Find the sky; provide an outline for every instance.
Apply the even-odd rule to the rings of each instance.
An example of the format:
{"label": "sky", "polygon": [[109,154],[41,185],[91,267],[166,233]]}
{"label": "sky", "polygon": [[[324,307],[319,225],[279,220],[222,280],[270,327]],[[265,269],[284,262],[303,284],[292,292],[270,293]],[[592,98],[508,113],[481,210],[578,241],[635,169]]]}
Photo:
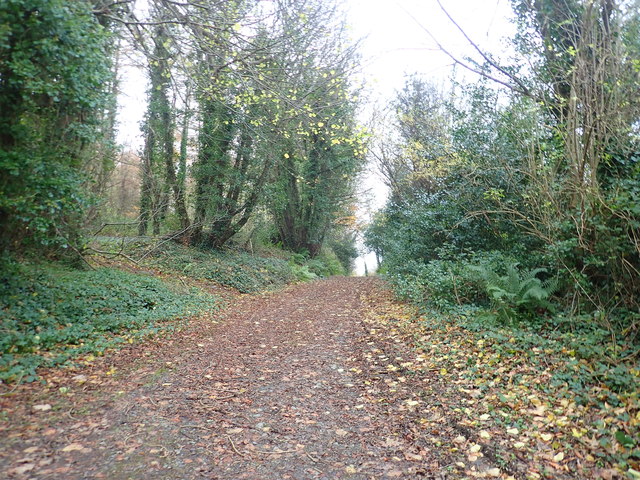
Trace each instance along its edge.
{"label": "sky", "polygon": [[[463,36],[447,18],[438,5],[437,0],[345,0],[355,38],[364,38],[362,45],[363,61],[363,72],[374,92],[386,97],[402,86],[405,73],[417,72],[441,82],[446,82],[451,75],[452,59],[440,51],[434,38],[446,49],[460,58],[472,53],[472,49]],[[508,19],[511,13],[509,0],[440,0],[443,6],[473,41],[490,52],[500,51],[504,46],[504,38],[512,33],[513,27]]]}
{"label": "sky", "polygon": [[[361,39],[361,53],[362,57],[360,74],[365,82],[366,96],[372,104],[382,104],[393,96],[396,90],[401,89],[407,74],[417,73],[443,86],[445,90],[452,75],[453,61],[438,48],[438,43],[460,59],[473,53],[473,49],[440,8],[436,0],[342,0],[347,13],[353,39]],[[441,0],[442,5],[472,40],[486,51],[497,53],[505,50],[505,39],[512,36],[514,28],[509,20],[511,13],[510,0]],[[146,77],[140,69],[126,65],[122,70],[119,116],[119,143],[138,151],[143,145],[139,127],[145,106]],[[387,193],[373,167],[363,179],[363,190],[369,192],[367,208],[361,208],[360,217],[366,221],[369,211],[380,208],[384,203]],[[376,267],[372,255],[365,255],[356,261],[356,272],[362,275],[366,261],[369,271]],[[456,78],[474,81],[474,75],[456,67]],[[370,106],[363,109],[364,115],[371,111]]]}

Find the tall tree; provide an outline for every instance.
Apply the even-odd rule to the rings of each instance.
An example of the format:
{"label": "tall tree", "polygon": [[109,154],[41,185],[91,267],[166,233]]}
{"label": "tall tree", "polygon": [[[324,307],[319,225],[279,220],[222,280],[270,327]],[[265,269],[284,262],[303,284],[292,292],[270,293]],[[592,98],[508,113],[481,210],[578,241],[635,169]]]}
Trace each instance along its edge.
{"label": "tall tree", "polygon": [[[148,59],[150,84],[148,105],[144,128],[145,142],[142,158],[142,177],[140,201],[140,212],[139,235],[146,235],[149,221],[152,221],[154,235],[160,234],[160,225],[164,220],[169,205],[170,189],[177,199],[179,194],[174,159],[174,145],[175,127],[173,106],[171,100],[171,76],[169,45],[171,41],[165,25],[161,23],[154,27],[153,43],[154,47],[152,55]],[[184,210],[181,214],[186,215],[185,205],[179,205]],[[159,14],[156,19],[161,22],[163,17]]]}
{"label": "tall tree", "polygon": [[108,96],[104,90],[110,79],[109,34],[93,13],[89,2],[65,0],[7,0],[0,4],[0,152],[0,222],[3,226],[0,237],[3,248],[22,248],[26,245],[66,245],[77,237],[85,199],[83,167],[87,157],[93,155],[89,148],[98,137],[99,125]]}
{"label": "tall tree", "polygon": [[290,94],[290,101],[275,118],[282,139],[280,143],[280,161],[276,169],[269,202],[282,244],[292,250],[314,256],[319,253],[328,232],[353,201],[355,179],[360,170],[364,153],[365,132],[357,126],[356,118],[357,99],[350,84],[350,77],[356,62],[355,45],[347,43],[344,23],[335,5],[310,1],[284,10],[283,20],[284,30],[290,32],[289,50],[279,58],[281,68],[287,75],[286,81]]}

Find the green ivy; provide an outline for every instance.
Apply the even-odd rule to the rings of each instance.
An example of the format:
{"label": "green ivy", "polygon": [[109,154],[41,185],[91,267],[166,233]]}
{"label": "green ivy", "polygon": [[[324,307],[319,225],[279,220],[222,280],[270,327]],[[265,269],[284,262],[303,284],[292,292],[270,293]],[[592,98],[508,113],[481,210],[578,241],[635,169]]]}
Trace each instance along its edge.
{"label": "green ivy", "polygon": [[176,324],[166,322],[178,318],[184,318],[206,309],[218,308],[220,302],[217,298],[196,289],[190,289],[180,285],[167,284],[156,278],[103,268],[95,271],[78,271],[47,264],[29,264],[19,265],[4,258],[0,286],[0,379],[30,381],[36,378],[36,368],[61,364],[83,354],[103,353],[105,349],[131,339],[173,328]]}

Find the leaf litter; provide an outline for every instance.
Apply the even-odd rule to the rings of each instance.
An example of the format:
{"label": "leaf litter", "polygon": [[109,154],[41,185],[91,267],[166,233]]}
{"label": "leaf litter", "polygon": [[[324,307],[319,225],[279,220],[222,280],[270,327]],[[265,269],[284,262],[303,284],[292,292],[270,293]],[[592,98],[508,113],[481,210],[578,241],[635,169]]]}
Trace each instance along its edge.
{"label": "leaf litter", "polygon": [[489,343],[453,326],[439,330],[427,327],[414,310],[396,301],[379,278],[334,278],[264,294],[235,296],[227,310],[195,319],[189,327],[168,337],[145,342],[68,369],[42,372],[47,384],[22,385],[1,399],[0,472],[17,479],[134,478],[227,479],[348,478],[352,479],[403,478],[452,479],[622,478],[620,469],[607,460],[606,448],[632,448],[636,441],[629,435],[617,435],[612,446],[593,445],[594,418],[613,428],[615,408],[604,418],[566,396],[546,394],[536,387],[545,383],[551,374],[514,356],[498,358]]}

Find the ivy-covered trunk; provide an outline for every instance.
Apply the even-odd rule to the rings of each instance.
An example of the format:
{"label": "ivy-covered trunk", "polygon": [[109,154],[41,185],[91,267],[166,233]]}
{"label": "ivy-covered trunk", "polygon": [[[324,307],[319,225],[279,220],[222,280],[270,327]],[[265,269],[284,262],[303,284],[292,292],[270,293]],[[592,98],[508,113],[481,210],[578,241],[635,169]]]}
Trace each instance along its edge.
{"label": "ivy-covered trunk", "polygon": [[168,46],[170,40],[164,26],[160,25],[155,28],[153,55],[148,59],[150,79],[149,102],[147,112],[145,128],[145,144],[142,162],[142,181],[141,186],[139,235],[146,235],[151,220],[153,235],[158,235],[167,213],[172,189],[175,199],[178,193],[177,180],[174,161],[174,122],[173,107],[170,100],[171,87],[170,82],[171,76]]}

